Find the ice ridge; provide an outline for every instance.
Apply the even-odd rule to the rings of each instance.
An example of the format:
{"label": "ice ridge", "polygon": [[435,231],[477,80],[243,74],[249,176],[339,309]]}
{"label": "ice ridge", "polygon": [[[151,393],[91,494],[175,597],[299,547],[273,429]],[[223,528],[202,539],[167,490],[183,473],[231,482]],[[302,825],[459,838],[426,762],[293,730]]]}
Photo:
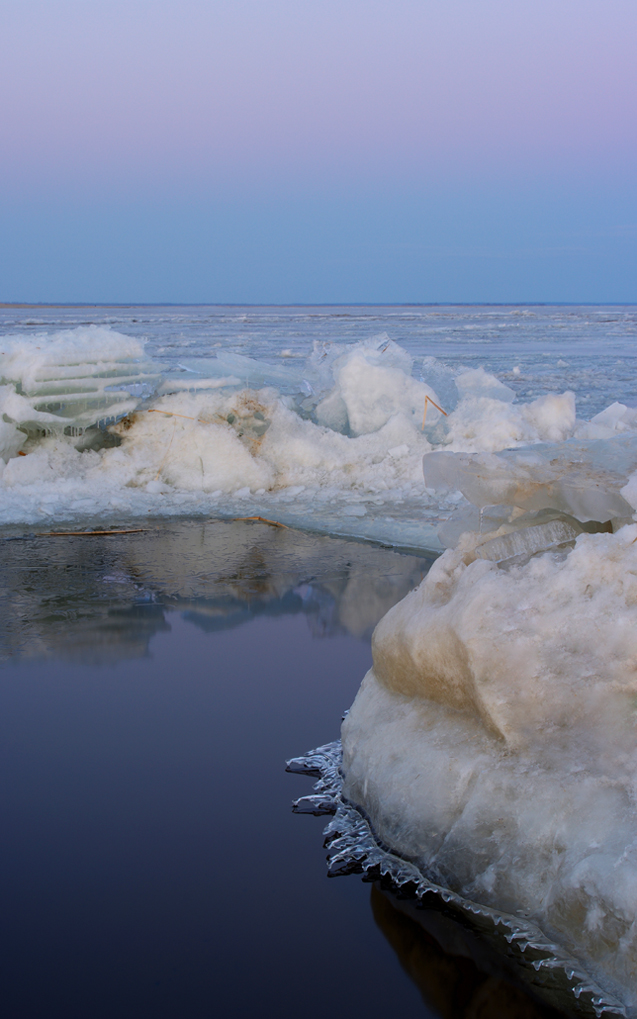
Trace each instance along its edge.
{"label": "ice ridge", "polygon": [[[577,422],[573,393],[552,394],[518,405],[510,389],[483,369],[452,369],[433,357],[415,358],[384,334],[353,344],[316,342],[308,359],[273,364],[223,350],[208,358],[183,359],[168,370],[145,357],[143,342],[102,327],[84,326],[50,335],[5,337],[0,352],[0,522],[49,523],[97,516],[100,520],[174,515],[260,516],[319,531],[437,552],[444,547],[436,533],[456,511],[472,509],[459,486],[423,485],[422,457],[455,458],[453,471],[468,458],[496,456],[505,448],[588,442],[637,434],[635,415],[622,405],[614,405],[591,422]],[[631,499],[617,495],[614,512],[624,512]],[[499,466],[500,476],[513,470],[508,462]],[[586,438],[577,438],[585,423]]]}

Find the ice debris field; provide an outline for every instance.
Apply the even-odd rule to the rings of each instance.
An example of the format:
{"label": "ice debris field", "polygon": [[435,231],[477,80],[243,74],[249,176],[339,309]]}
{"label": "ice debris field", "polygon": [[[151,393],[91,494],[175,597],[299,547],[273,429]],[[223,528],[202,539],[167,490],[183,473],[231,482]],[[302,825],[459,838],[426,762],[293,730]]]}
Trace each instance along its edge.
{"label": "ice debris field", "polygon": [[141,341],[96,325],[54,333],[5,336],[0,354],[0,522],[53,528],[71,520],[111,522],[179,513],[267,518],[306,528],[442,552],[423,582],[380,620],[373,639],[374,663],[343,726],[345,795],[365,810],[381,840],[441,883],[472,900],[531,919],[584,964],[599,985],[637,1015],[637,524],[637,411],[617,401],[587,421],[578,418],[575,396],[566,390],[518,403],[512,390],[483,368],[452,367],[433,357],[415,358],[385,335],[349,344],[317,342],[307,360],[276,365],[228,351],[167,366],[146,356]]}
{"label": "ice debris field", "polygon": [[[601,504],[582,508],[597,521],[631,516],[630,496],[620,496],[637,464],[637,411],[617,402],[587,422],[577,419],[575,398],[571,392],[548,394],[522,404],[515,401],[513,391],[482,368],[453,369],[434,357],[415,358],[385,335],[350,344],[316,341],[308,359],[275,364],[223,350],[214,357],[187,359],[167,365],[145,355],[142,341],[102,326],[82,326],[49,334],[9,335],[2,339],[0,354],[0,523],[48,524],[98,517],[102,521],[177,514],[263,515],[293,525],[435,551],[454,543],[474,508],[492,504],[538,509],[545,507],[511,495],[538,482],[544,493],[557,487],[549,478],[553,444],[572,475],[574,487],[599,489]],[[546,504],[580,519],[583,515],[571,488]],[[485,469],[490,479],[476,495]],[[483,511],[480,526],[492,527]]]}

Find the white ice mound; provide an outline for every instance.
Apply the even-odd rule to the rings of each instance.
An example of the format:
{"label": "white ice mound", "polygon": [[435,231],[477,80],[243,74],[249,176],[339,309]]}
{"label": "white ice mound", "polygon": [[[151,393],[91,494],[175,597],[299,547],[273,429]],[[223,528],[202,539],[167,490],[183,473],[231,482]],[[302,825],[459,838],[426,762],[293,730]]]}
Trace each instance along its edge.
{"label": "white ice mound", "polygon": [[423,436],[404,415],[397,414],[383,428],[371,434],[352,439],[297,415],[273,389],[228,391],[164,396],[148,408],[138,411],[111,430],[122,436],[122,445],[103,456],[103,469],[124,478],[127,487],[139,487],[160,480],[178,490],[232,492],[242,488],[275,490],[309,488],[320,491],[324,498],[333,499],[348,491],[375,492],[405,483],[419,487],[419,464],[422,451],[431,447]]}
{"label": "white ice mound", "polygon": [[81,434],[84,429],[101,421],[112,421],[130,412],[144,399],[153,394],[161,380],[161,367],[145,359],[143,345],[139,340],[120,334],[105,327],[89,326],[46,335],[4,337],[0,344],[0,410],[4,421],[19,426],[22,431],[53,433]]}
{"label": "white ice mound", "polygon": [[427,406],[427,423],[431,428],[440,418],[440,398],[431,386],[412,377],[412,357],[384,334],[349,349],[334,361],[331,366],[335,385],[317,407],[315,413],[317,422],[354,437],[378,431],[394,416],[400,414],[406,416],[412,424],[420,426]]}
{"label": "white ice mound", "polygon": [[[445,420],[445,433],[437,441],[456,451],[471,452],[491,452],[531,443],[546,442],[556,443],[569,439],[574,435],[577,427],[575,398],[572,392],[544,395],[526,404],[515,404],[510,400],[511,391],[489,374],[470,371],[456,377],[456,385],[462,392],[462,397],[456,408]],[[466,376],[481,375],[485,377],[479,379],[463,390],[463,381]]]}
{"label": "white ice mound", "polygon": [[485,906],[528,917],[577,957],[605,990],[616,994],[637,1013],[637,528],[630,524],[616,534],[580,535],[569,557],[547,554],[507,571],[480,559],[468,564],[460,551],[447,551],[434,565],[423,583],[380,620],[373,637],[373,664],[342,727],[346,797],[367,812],[383,843],[416,862],[432,879]]}

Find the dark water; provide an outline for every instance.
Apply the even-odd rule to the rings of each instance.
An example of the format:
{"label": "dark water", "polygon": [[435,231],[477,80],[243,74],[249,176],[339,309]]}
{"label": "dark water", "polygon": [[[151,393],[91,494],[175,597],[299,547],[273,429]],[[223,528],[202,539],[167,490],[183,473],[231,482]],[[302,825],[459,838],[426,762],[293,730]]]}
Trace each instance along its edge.
{"label": "dark water", "polygon": [[423,932],[384,895],[356,878],[326,879],[320,818],[293,816],[289,801],[309,791],[307,780],[284,773],[284,759],[338,736],[340,720],[371,661],[369,635],[378,618],[422,578],[428,562],[380,549],[256,525],[182,522],[119,537],[6,537],[1,544],[0,716],[1,740],[0,908],[2,1016],[72,1019],[231,1016],[322,1017],[336,1015],[383,1017],[538,1015],[527,1003]]}

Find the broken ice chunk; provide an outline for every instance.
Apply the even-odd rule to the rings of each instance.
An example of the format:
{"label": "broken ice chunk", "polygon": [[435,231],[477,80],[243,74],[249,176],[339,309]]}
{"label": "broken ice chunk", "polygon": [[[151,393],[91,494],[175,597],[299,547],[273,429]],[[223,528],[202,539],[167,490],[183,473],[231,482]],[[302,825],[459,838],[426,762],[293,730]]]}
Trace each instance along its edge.
{"label": "broken ice chunk", "polygon": [[620,436],[615,438],[590,442],[575,440],[551,444],[547,443],[489,454],[472,454],[440,452],[427,453],[422,461],[426,487],[441,491],[459,490],[471,503],[479,508],[496,504],[502,504],[535,511],[550,508],[569,514],[581,521],[606,521],[615,518],[632,518],[633,508],[620,493],[630,476],[637,468],[637,436]]}
{"label": "broken ice chunk", "polygon": [[628,479],[627,483],[620,491],[621,496],[637,511],[637,472],[634,472]]}
{"label": "broken ice chunk", "polygon": [[328,396],[317,405],[315,412],[316,419],[318,424],[323,425],[337,432],[346,433],[349,425],[347,406],[338,389],[334,389]]}
{"label": "broken ice chunk", "polygon": [[86,428],[99,422],[124,416],[136,407],[142,399],[152,395],[161,381],[161,367],[145,358],[142,342],[102,327],[90,326],[61,332],[54,335],[20,336],[5,339],[0,357],[0,386],[10,386],[14,394],[12,400],[5,394],[3,412],[5,418],[19,425],[25,431],[31,430],[52,432],[73,431],[80,434]]}
{"label": "broken ice chunk", "polygon": [[517,529],[482,542],[475,549],[476,557],[494,562],[503,562],[516,557],[528,558],[538,552],[547,550],[574,541],[583,530],[576,522],[558,518],[546,522]]}
{"label": "broken ice chunk", "polygon": [[472,505],[462,507],[454,513],[452,517],[442,525],[438,531],[438,536],[444,548],[454,548],[462,534],[468,532],[483,535],[497,531],[507,524],[511,524],[515,517],[523,512],[509,506],[491,506],[480,509]]}
{"label": "broken ice chunk", "polygon": [[179,365],[187,371],[208,378],[219,378],[228,377],[230,384],[236,381],[251,388],[274,387],[283,393],[294,394],[301,392],[307,395],[311,390],[311,380],[309,371],[297,369],[286,365],[271,365],[253,358],[227,351],[220,351],[215,358],[182,360]]}
{"label": "broken ice chunk", "polygon": [[616,401],[588,421],[579,423],[576,434],[578,438],[592,440],[610,438],[618,434],[634,431],[637,427],[637,409],[630,408],[623,404]]}
{"label": "broken ice chunk", "polygon": [[411,377],[411,356],[386,337],[379,338],[353,346],[333,362],[332,368],[335,384],[332,390],[316,407],[316,421],[333,429],[355,437],[378,431],[395,415],[403,414],[420,429],[424,411],[427,406],[427,426],[432,429],[442,416],[437,407],[440,401],[435,391],[427,384]]}
{"label": "broken ice chunk", "polygon": [[[5,421],[0,418],[0,458],[4,464],[11,458],[17,456],[18,452],[26,440],[26,434],[18,429],[15,424]],[[0,412],[1,410],[1,401],[0,403]]]}
{"label": "broken ice chunk", "polygon": [[455,384],[461,399],[472,398],[486,398],[511,403],[515,398],[515,392],[501,382],[493,375],[487,372],[482,368],[468,370],[458,375],[455,380]]}

